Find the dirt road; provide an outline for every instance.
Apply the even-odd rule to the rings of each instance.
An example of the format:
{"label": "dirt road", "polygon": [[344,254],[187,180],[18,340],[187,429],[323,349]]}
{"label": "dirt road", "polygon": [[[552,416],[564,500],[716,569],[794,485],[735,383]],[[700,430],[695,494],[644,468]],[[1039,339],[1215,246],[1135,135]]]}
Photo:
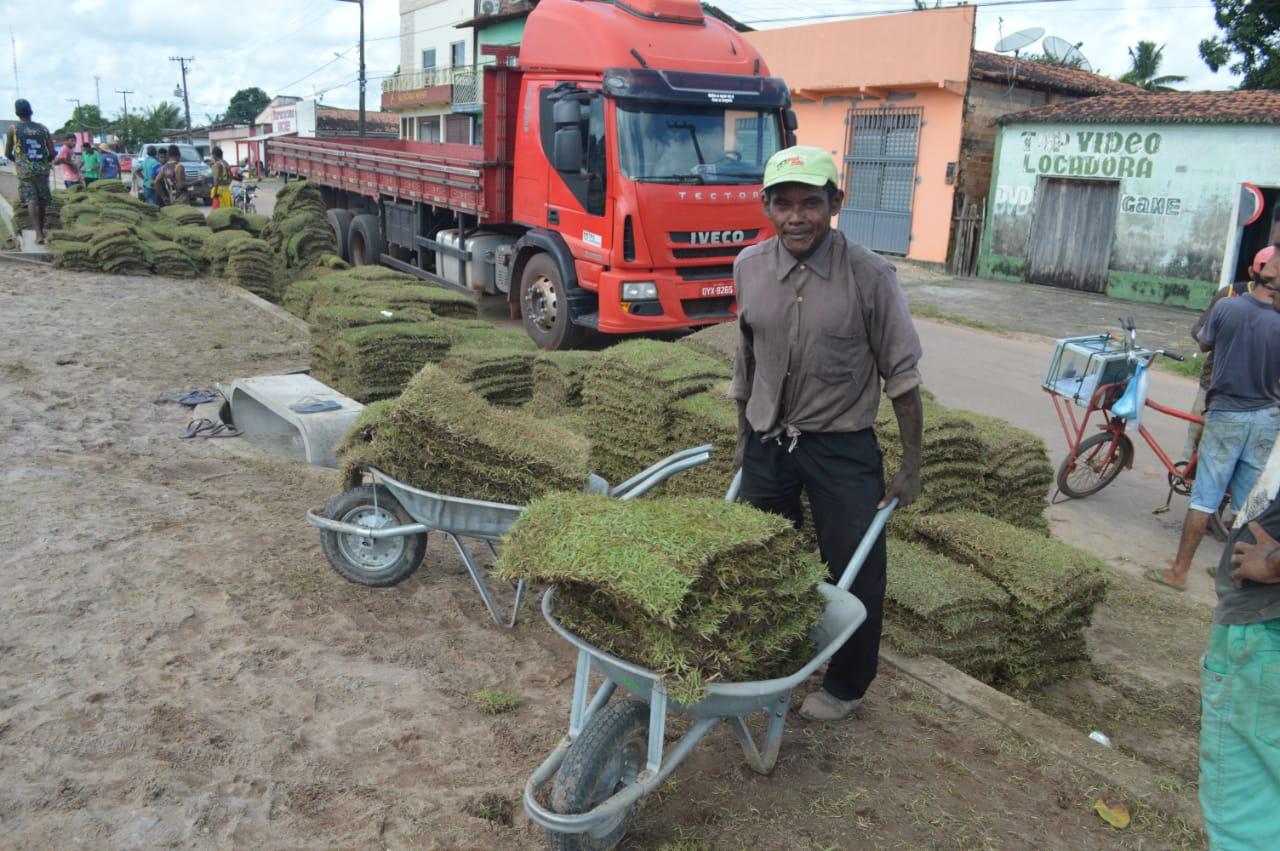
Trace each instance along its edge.
{"label": "dirt road", "polygon": [[[210,282],[81,275],[0,262],[0,577],[6,592],[0,600],[0,846],[27,849],[78,845],[96,848],[539,848],[543,841],[517,804],[523,780],[564,732],[573,658],[531,611],[513,633],[494,628],[455,556],[433,540],[423,570],[401,586],[377,591],[348,584],[330,571],[302,514],[334,493],[333,475],[215,442],[177,440],[188,414],[163,396],[230,378],[305,366],[306,342],[297,332]],[[767,779],[747,770],[727,729],[718,729],[641,813],[628,848],[1096,848],[1194,843],[1194,833],[1138,810],[1134,829],[1117,835],[1090,811],[1103,790],[992,724],[887,671],[855,724],[832,729],[790,719],[779,768]],[[520,707],[505,715],[484,715],[474,694],[500,685],[521,695]]]}

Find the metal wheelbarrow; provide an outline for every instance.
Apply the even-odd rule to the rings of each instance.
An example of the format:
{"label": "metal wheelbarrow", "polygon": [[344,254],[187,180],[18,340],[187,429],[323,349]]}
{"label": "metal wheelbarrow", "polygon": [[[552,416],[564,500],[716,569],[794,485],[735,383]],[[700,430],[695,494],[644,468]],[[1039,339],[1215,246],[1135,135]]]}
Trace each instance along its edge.
{"label": "metal wheelbarrow", "polygon": [[[804,682],[842,646],[866,619],[866,608],[848,590],[898,502],[894,500],[878,512],[836,586],[823,583],[817,587],[827,600],[823,618],[809,633],[819,649],[812,660],[793,675],[768,681],[710,684],[706,698],[690,706],[668,700],[661,675],[603,652],[566,629],[554,618],[554,585],[543,595],[542,613],[554,631],[579,650],[568,733],[529,778],[523,791],[523,804],[531,819],[546,830],[547,846],[555,851],[602,851],[615,847],[625,835],[639,800],[658,787],[721,720],[729,723],[739,741],[748,764],[757,773],[769,775],[776,763],[792,691]],[[665,727],[669,710],[696,719],[671,750],[664,752]],[[770,715],[761,747],[756,744],[744,717],[761,709]],[[593,670],[605,680],[588,701],[588,686]],[[618,686],[629,692],[632,698],[609,702]],[[726,499],[736,499],[741,476],[739,471]],[[546,807],[539,800],[540,792],[554,779]]]}
{"label": "metal wheelbarrow", "polygon": [[[321,512],[307,511],[307,522],[320,529],[322,549],[334,570],[351,582],[372,587],[387,587],[403,581],[418,569],[425,554],[430,532],[443,533],[454,545],[496,624],[514,627],[525,588],[523,579],[515,585],[515,597],[509,617],[504,615],[480,568],[463,542],[463,537],[483,541],[493,556],[497,556],[496,546],[522,514],[524,507],[440,494],[408,486],[375,468],[366,469],[373,483],[360,485],[335,496]],[[583,491],[626,500],[642,495],[675,474],[708,462],[713,447],[709,444],[676,452],[615,487],[598,476],[591,475]]]}

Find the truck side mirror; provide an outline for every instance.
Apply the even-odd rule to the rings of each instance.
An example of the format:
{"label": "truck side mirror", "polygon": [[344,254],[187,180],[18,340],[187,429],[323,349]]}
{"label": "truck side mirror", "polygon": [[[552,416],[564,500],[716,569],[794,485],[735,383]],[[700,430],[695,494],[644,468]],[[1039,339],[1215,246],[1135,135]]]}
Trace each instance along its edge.
{"label": "truck side mirror", "polygon": [[554,102],[553,109],[553,123],[558,127],[578,124],[581,119],[581,107],[577,99],[563,98]]}
{"label": "truck side mirror", "polygon": [[783,111],[782,116],[784,129],[792,133],[798,129],[798,119],[794,110],[788,108]]}
{"label": "truck side mirror", "polygon": [[573,126],[564,126],[556,130],[553,139],[553,146],[552,165],[558,172],[571,173],[577,174],[581,171],[583,155],[583,143],[581,131],[575,121]]}

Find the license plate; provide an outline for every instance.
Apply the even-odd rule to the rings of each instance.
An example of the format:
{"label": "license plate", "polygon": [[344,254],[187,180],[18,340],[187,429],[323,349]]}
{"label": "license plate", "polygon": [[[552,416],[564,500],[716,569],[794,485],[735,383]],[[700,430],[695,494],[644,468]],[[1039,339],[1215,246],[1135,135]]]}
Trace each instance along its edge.
{"label": "license plate", "polygon": [[735,294],[735,288],[733,284],[722,284],[718,285],[703,286],[700,293],[701,297],[731,296]]}

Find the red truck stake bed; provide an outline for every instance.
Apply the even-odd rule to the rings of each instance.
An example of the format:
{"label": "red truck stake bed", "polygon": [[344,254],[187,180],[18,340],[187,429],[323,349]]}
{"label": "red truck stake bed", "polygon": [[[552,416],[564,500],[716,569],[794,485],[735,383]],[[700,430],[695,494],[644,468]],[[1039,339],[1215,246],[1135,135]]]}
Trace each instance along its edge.
{"label": "red truck stake bed", "polygon": [[355,264],[380,262],[435,281],[506,297],[519,308],[529,335],[544,349],[572,348],[584,327],[617,334],[684,328],[730,320],[736,313],[731,264],[741,249],[769,235],[759,196],[764,164],[771,153],[794,141],[795,120],[785,83],[768,75],[762,59],[747,41],[719,20],[704,18],[698,0],[543,0],[530,14],[518,55],[515,48],[485,48],[497,61],[483,73],[483,139],[478,146],[397,140],[270,139],[267,146],[267,167],[288,177],[306,177],[321,186],[342,252]]}

